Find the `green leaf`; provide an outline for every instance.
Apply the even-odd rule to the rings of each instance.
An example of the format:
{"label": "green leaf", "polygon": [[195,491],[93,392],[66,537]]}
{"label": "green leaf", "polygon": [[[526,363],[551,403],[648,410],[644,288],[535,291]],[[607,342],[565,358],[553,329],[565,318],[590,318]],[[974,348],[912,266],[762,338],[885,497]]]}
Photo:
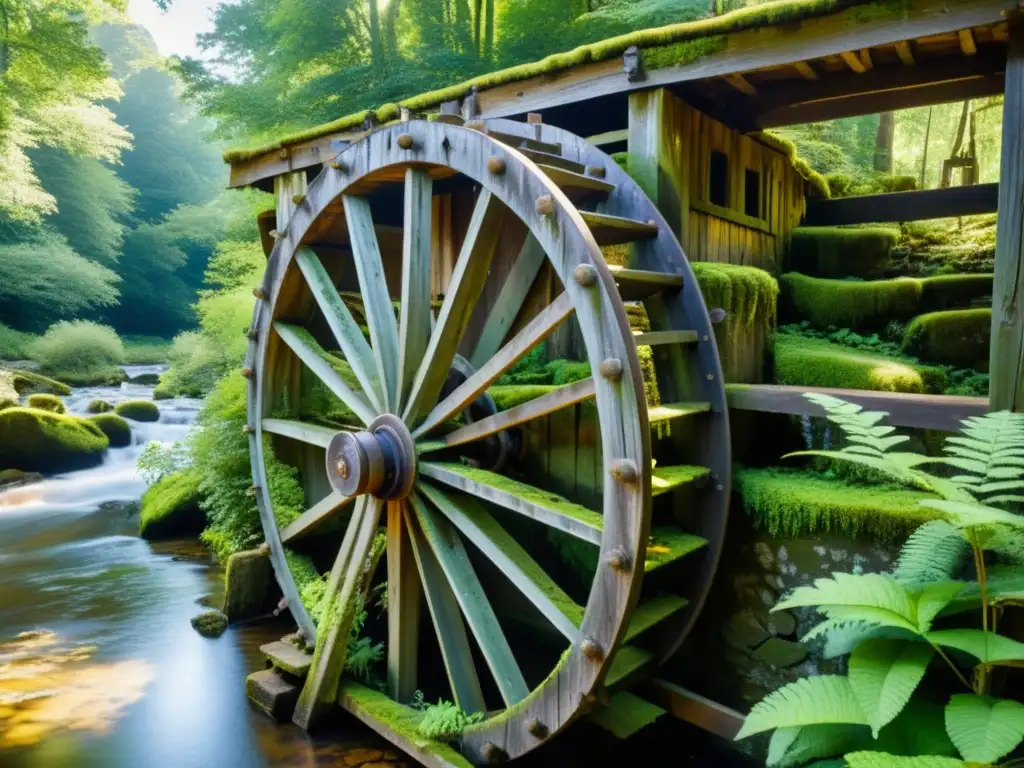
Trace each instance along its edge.
{"label": "green leaf", "polygon": [[961,594],[968,585],[967,582],[954,581],[928,583],[922,587],[917,599],[918,630],[922,633],[928,632],[935,617]]}
{"label": "green leaf", "polygon": [[[831,578],[816,579],[814,586],[798,587],[772,609],[775,610],[811,606],[826,608],[836,607],[843,614],[842,608],[868,609],[869,621],[914,631],[917,627],[915,607],[910,592],[887,574],[858,574],[835,573]],[[848,610],[844,615],[851,620],[855,620]],[[843,616],[830,613],[830,618],[842,618]]]}
{"label": "green leaf", "polygon": [[946,580],[952,575],[969,548],[960,531],[945,520],[932,520],[918,527],[907,539],[900,551],[894,573],[895,579],[904,584],[923,583]]}
{"label": "green leaf", "polygon": [[867,717],[873,736],[877,738],[880,729],[891,721],[901,712],[920,682],[934,654],[934,648],[926,644],[897,640],[876,639],[863,641],[853,652],[849,661],[849,679],[857,700]]}
{"label": "green leaf", "polygon": [[848,768],[967,768],[967,764],[960,760],[953,758],[937,756],[922,756],[904,757],[876,752],[857,752],[844,755]]}
{"label": "green leaf", "polygon": [[981,504],[946,500],[924,500],[917,502],[921,505],[941,511],[948,515],[950,520],[960,527],[1003,525],[1024,529],[1024,517],[992,507]]}
{"label": "green leaf", "polygon": [[808,726],[777,728],[771,738],[766,763],[771,768],[787,768],[804,765],[811,760],[839,755],[870,742],[870,735],[866,727],[861,726],[839,725],[812,725]]}
{"label": "green leaf", "polygon": [[736,738],[741,739],[757,733],[784,727],[827,724],[844,724],[867,725],[867,719],[859,705],[847,677],[823,675],[812,677],[802,678],[771,693],[752,708]]}
{"label": "green leaf", "polygon": [[958,694],[951,697],[945,711],[946,727],[950,737],[965,760],[980,763],[993,763],[1013,750],[1024,738],[1024,704],[1014,701],[972,694]]}
{"label": "green leaf", "polygon": [[996,664],[1003,662],[1024,660],[1024,644],[1010,638],[979,629],[953,629],[928,632],[923,637],[933,644],[956,649],[974,656],[985,663]]}

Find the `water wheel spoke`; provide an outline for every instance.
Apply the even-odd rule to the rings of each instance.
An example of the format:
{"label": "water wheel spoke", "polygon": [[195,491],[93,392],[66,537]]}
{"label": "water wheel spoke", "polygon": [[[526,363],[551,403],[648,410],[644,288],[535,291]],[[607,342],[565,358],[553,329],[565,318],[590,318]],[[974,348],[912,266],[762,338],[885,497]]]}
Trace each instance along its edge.
{"label": "water wheel spoke", "polygon": [[492,607],[477,577],[461,539],[448,521],[431,510],[422,500],[417,498],[412,507],[421,531],[454,593],[455,598],[482,652],[506,706],[511,706],[528,696],[529,689]]}
{"label": "water wheel spoke", "polygon": [[424,462],[419,465],[420,475],[500,506],[593,544],[600,546],[603,528],[603,518],[599,513],[528,484],[516,481],[492,472],[472,468],[456,463]]}
{"label": "water wheel spoke", "polygon": [[479,194],[450,283],[422,363],[416,374],[402,415],[405,422],[411,426],[434,404],[448,376],[458,346],[483,287],[501,231],[507,207],[488,190],[482,189]]}
{"label": "water wheel spoke", "polygon": [[420,487],[425,497],[488,558],[561,634],[572,642],[577,639],[579,626],[582,621],[583,611],[547,574],[512,536],[508,534],[476,500],[466,495],[447,491],[427,483],[421,483]]}
{"label": "water wheel spoke", "polygon": [[307,535],[317,527],[352,504],[352,499],[336,491],[333,491],[282,530],[281,535],[281,541],[286,545]]}
{"label": "water wheel spoke", "polygon": [[531,232],[528,234],[516,259],[488,316],[470,360],[474,368],[480,368],[497,353],[509,330],[517,317],[546,257],[543,248]]}
{"label": "water wheel spoke", "polygon": [[280,337],[302,361],[311,372],[339,398],[346,407],[350,409],[363,424],[367,424],[375,418],[376,414],[364,396],[350,387],[326,359],[327,353],[304,327],[275,321],[274,328]]}
{"label": "water wheel spoke", "polygon": [[416,169],[407,169],[405,182],[401,304],[401,314],[399,332],[399,388],[395,410],[399,412],[410,392],[417,369],[425,354],[431,333],[430,293],[431,289],[431,266],[432,178],[427,172]]}
{"label": "water wheel spoke", "polygon": [[411,531],[405,520],[402,501],[392,501],[387,504],[387,606],[388,619],[387,670],[388,691],[392,699],[405,703],[410,702],[417,687],[418,673],[418,647],[420,616],[420,581],[412,549]]}
{"label": "water wheel spoke", "polygon": [[296,251],[296,261],[316,302],[331,330],[342,352],[370,401],[379,412],[383,410],[382,387],[372,350],[319,258],[310,248],[303,246]]}
{"label": "water wheel spoke", "polygon": [[359,605],[359,599],[366,580],[365,568],[385,502],[365,494],[359,498],[335,562],[327,581],[324,598],[325,607],[317,635],[317,642],[311,669],[306,679],[293,715],[293,722],[307,730],[311,725],[331,709],[336,699],[347,656],[349,634]]}
{"label": "water wheel spoke", "polygon": [[[428,544],[411,508],[422,503],[411,497],[411,504],[405,505],[405,526],[411,539],[414,556],[442,655],[455,703],[467,713],[486,712],[486,706],[473,660],[468,638],[455,595],[432,549]],[[392,608],[389,596],[389,622]]]}
{"label": "water wheel spoke", "polygon": [[371,345],[382,387],[386,407],[390,409],[397,403],[399,346],[398,341],[398,332],[391,300],[388,291],[384,269],[368,198],[344,195],[342,199],[348,226],[349,236],[371,339]]}
{"label": "water wheel spoke", "polygon": [[563,292],[559,297],[531,320],[514,338],[432,410],[421,425],[413,431],[414,438],[421,436],[443,423],[475,400],[495,381],[525,355],[546,339],[574,310],[569,295]]}
{"label": "water wheel spoke", "polygon": [[299,421],[292,420],[267,418],[262,420],[261,425],[263,431],[291,438],[315,446],[326,448],[336,431],[335,429]]}
{"label": "water wheel spoke", "polygon": [[485,418],[460,428],[440,438],[448,448],[481,439],[594,397],[595,391],[593,379],[588,378],[562,387],[517,406]]}

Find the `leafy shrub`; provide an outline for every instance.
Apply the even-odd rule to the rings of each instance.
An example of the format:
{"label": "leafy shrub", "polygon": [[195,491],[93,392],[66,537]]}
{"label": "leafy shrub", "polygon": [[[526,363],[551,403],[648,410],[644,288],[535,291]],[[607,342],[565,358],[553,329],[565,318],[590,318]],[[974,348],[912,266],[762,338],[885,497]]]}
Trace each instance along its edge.
{"label": "leafy shrub", "polygon": [[182,332],[174,338],[167,355],[170,368],[162,374],[158,388],[162,398],[175,396],[200,397],[210,391],[219,379],[233,367],[237,366],[241,358],[228,354],[225,349],[207,336],[195,331]]}
{"label": "leafy shrub", "polygon": [[168,339],[148,336],[123,336],[122,340],[124,347],[126,364],[135,364],[140,365],[166,363],[171,343]]}
{"label": "leafy shrub", "polygon": [[85,385],[120,382],[124,377],[120,367],[125,361],[124,346],[114,329],[89,321],[77,320],[53,324],[30,348],[31,358],[40,364],[44,373],[73,385],[78,384]]}
{"label": "leafy shrub", "polygon": [[850,194],[853,183],[852,177],[848,174],[836,172],[837,173],[826,174],[826,180],[829,186],[832,198],[840,198],[848,196]]}
{"label": "leafy shrub", "polygon": [[894,228],[872,227],[843,228],[839,227],[799,227],[792,230],[789,258],[790,270],[822,277],[869,277],[881,273],[890,265],[892,251],[899,237],[899,230]]}
{"label": "leafy shrub", "polygon": [[151,485],[168,475],[183,470],[192,466],[192,461],[187,445],[181,442],[166,444],[154,441],[150,441],[144,448],[137,461],[137,467],[144,480]]}
{"label": "leafy shrub", "polygon": [[925,314],[914,318],[905,330],[902,348],[906,352],[931,362],[981,369],[987,369],[991,330],[991,309],[970,309],[944,311]]}
{"label": "leafy shrub", "polygon": [[37,337],[32,334],[18,331],[0,322],[0,360],[16,360],[28,358],[31,345]]}
{"label": "leafy shrub", "polygon": [[66,407],[60,397],[50,394],[34,394],[29,396],[27,403],[30,408],[35,408],[48,411],[53,413],[62,414],[66,412]]}

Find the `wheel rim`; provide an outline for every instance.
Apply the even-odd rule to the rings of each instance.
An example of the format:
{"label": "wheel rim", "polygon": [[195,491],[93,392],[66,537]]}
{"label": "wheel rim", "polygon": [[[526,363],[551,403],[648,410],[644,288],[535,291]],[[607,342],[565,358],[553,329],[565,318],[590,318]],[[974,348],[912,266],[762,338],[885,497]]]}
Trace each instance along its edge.
{"label": "wheel rim", "polygon": [[[508,710],[464,732],[463,747],[472,760],[492,760],[497,752],[515,758],[559,730],[577,713],[599,681],[621,637],[641,580],[630,564],[643,562],[650,519],[650,448],[642,378],[630,327],[613,279],[585,222],[560,189],[525,156],[481,133],[441,123],[415,122],[377,131],[342,153],[310,186],[271,255],[254,318],[256,336],[247,365],[252,371],[249,405],[254,475],[262,522],[279,583],[300,627],[312,638],[316,631],[287,566],[283,543],[296,529],[278,530],[268,490],[264,434],[325,448],[324,471],[333,491],[304,515],[310,521],[339,508],[344,494],[360,491],[341,549],[375,532],[380,518],[388,527],[388,586],[400,595],[418,578],[424,588],[455,699],[465,711],[486,710],[462,621],[469,625]],[[593,379],[565,387],[541,405],[525,404],[513,419],[499,413],[446,434],[447,446],[465,445],[546,413],[557,404],[596,399],[604,464],[603,515],[599,533],[576,521],[557,521],[572,535],[600,543],[600,563],[578,625],[527,577],[512,582],[571,644],[549,677],[529,691],[481,587],[464,579],[474,573],[461,544],[452,555],[438,542],[464,539],[506,573],[523,566],[496,545],[491,516],[465,492],[485,490],[428,458],[445,423],[475,400],[499,374],[573,312],[580,324]],[[437,403],[488,265],[504,214],[521,220],[542,250],[566,291],[493,355],[481,355],[474,375]],[[430,211],[432,177],[458,173],[481,186],[466,240],[478,243],[457,264],[433,331],[429,323]],[[339,298],[323,261],[308,246],[319,222],[336,210],[340,194],[371,337],[368,344]],[[404,178],[401,316],[395,324],[369,203],[363,193],[395,177]],[[293,389],[301,361],[347,406],[359,430],[339,430],[273,416],[280,393]],[[389,691],[406,701],[416,680],[408,674],[414,652],[399,629],[414,613],[419,594],[389,605]],[[357,381],[346,381],[328,366],[296,320],[316,304]],[[555,524],[555,518],[535,517],[539,525]],[[486,603],[476,610],[467,595]]]}

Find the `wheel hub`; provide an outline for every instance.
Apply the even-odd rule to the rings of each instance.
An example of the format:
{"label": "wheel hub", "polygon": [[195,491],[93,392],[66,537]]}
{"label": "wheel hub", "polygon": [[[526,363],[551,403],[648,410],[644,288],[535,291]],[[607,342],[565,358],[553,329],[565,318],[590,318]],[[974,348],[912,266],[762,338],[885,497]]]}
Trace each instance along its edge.
{"label": "wheel hub", "polygon": [[372,421],[365,431],[353,432],[343,431],[335,434],[327,447],[326,460],[328,478],[333,489],[347,496],[370,494],[385,500],[396,500],[409,496],[416,474],[416,457],[413,439],[408,429],[400,419],[392,414],[382,414]]}

